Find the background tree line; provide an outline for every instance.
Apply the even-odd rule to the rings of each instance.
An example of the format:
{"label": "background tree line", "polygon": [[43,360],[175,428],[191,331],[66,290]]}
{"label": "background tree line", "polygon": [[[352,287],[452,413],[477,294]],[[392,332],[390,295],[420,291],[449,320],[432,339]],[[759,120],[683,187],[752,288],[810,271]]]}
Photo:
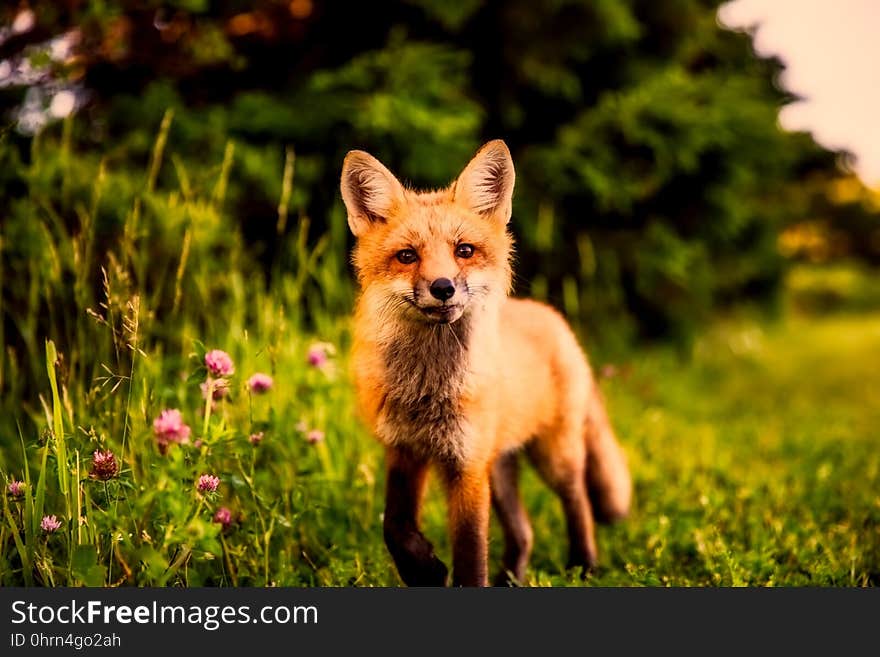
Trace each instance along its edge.
{"label": "background tree line", "polygon": [[[37,0],[3,10],[2,24],[10,26],[22,10],[32,10],[35,22],[28,30],[4,32],[0,60],[10,64],[0,92],[5,127],[0,145],[0,197],[3,209],[3,265],[7,272],[44,254],[35,238],[33,184],[40,184],[58,220],[77,232],[77,203],[88,204],[99,167],[114,173],[93,227],[100,246],[115,240],[129,211],[121,200],[140,193],[162,116],[173,109],[166,145],[183,166],[162,166],[154,185],[181,186],[180,170],[188,171],[186,185],[198,191],[214,186],[231,141],[234,149],[225,193],[226,223],[202,234],[192,258],[221,253],[229,232],[242,235],[251,264],[271,281],[285,267],[302,227],[299,218],[309,217],[308,240],[327,235],[322,257],[334,276],[344,277],[349,245],[336,185],[343,156],[351,148],[368,149],[417,188],[447,185],[482,141],[501,136],[512,148],[518,172],[513,228],[519,242],[517,292],[550,299],[603,340],[625,342],[636,337],[686,338],[716,309],[744,300],[773,303],[788,259],[853,255],[876,263],[880,258],[877,199],[839,165],[847,156],[819,148],[808,135],[783,132],[777,125],[777,110],[792,98],[775,84],[782,63],[754,56],[749,35],[720,28],[715,0],[516,0],[414,1],[370,3],[300,0],[191,0],[153,1]],[[25,178],[42,112],[51,119],[51,100],[61,89],[73,92],[77,112],[64,129],[48,125],[45,139],[65,140],[81,171],[62,187],[49,169],[41,182]],[[141,248],[178,253],[179,232],[157,209]],[[286,157],[293,176],[286,222],[277,221]],[[3,290],[5,308],[16,308],[32,290],[9,284]],[[318,285],[310,299],[345,312],[347,300],[322,298]],[[158,272],[133,272],[156,285],[170,285]],[[69,52],[53,57],[59,35],[68,35]],[[7,313],[5,336],[14,341],[16,325]]]}

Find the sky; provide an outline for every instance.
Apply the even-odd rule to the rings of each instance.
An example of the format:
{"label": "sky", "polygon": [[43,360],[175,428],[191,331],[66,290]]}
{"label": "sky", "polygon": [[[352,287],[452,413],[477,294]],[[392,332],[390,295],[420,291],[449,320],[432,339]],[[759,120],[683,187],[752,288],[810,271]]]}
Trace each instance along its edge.
{"label": "sky", "polygon": [[844,148],[856,155],[855,171],[866,184],[880,189],[880,0],[734,0],[720,7],[719,18],[724,25],[741,29],[757,25],[754,42],[756,51],[763,56],[776,55],[787,65],[780,81],[784,88],[805,99],[782,108],[779,123],[787,130],[810,130],[818,143],[830,148]]}

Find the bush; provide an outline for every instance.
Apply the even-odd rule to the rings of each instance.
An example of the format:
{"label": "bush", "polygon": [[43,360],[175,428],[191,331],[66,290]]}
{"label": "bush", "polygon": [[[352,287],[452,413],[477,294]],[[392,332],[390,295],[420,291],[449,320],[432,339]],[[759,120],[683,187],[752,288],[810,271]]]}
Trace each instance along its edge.
{"label": "bush", "polygon": [[[136,2],[85,2],[63,11],[53,2],[33,3],[39,29],[19,38],[19,55],[27,44],[74,28],[79,36],[78,56],[55,64],[53,82],[76,90],[85,121],[74,124],[72,139],[81,158],[107,156],[108,172],[149,160],[154,128],[169,107],[176,113],[168,137],[191,191],[207,191],[214,185],[228,140],[234,142],[236,171],[224,188],[234,223],[269,278],[281,255],[276,212],[286,151],[295,148],[295,183],[290,199],[290,215],[311,217],[309,239],[329,234],[328,253],[338,261],[337,279],[351,240],[339,219],[338,176],[345,151],[366,148],[415,186],[437,187],[452,180],[481,141],[502,136],[511,147],[519,171],[513,225],[520,243],[517,292],[549,299],[604,340],[673,336],[684,342],[717,307],[744,297],[774,298],[783,268],[774,239],[781,228],[811,211],[792,200],[807,177],[835,177],[835,159],[805,136],[780,132],[775,114],[788,97],[773,84],[781,64],[755,58],[748,35],[720,29],[715,16],[717,3],[683,0],[667,5],[631,0],[620,2],[466,2],[453,8],[430,0],[384,3],[382,8],[346,3],[261,2],[173,2],[155,10]],[[161,169],[159,184],[176,186],[179,165]],[[28,143],[21,139],[15,156],[28,164]],[[4,195],[22,184],[13,175],[7,178]],[[287,221],[282,232],[296,231],[295,221]]]}

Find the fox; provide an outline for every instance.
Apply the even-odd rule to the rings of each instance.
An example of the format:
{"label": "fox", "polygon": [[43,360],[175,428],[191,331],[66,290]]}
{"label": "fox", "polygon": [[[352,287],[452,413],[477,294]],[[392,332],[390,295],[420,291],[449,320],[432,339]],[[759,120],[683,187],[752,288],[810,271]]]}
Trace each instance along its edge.
{"label": "fox", "polygon": [[351,365],[358,411],[386,451],[384,539],[402,582],[409,586],[445,586],[450,572],[420,528],[420,512],[429,471],[437,471],[445,489],[452,556],[452,586],[488,586],[490,509],[494,509],[505,537],[501,569],[493,582],[498,585],[523,584],[534,535],[518,489],[520,452],[524,454],[561,501],[566,521],[569,550],[568,566],[587,574],[598,565],[594,522],[620,520],[629,514],[633,486],[625,453],[610,423],[600,391],[585,354],[566,320],[548,304],[512,297],[513,238],[510,231],[515,175],[513,160],[505,141],[493,140],[481,147],[450,186],[436,192],[407,189],[381,162],[365,151],[351,150],[343,161],[340,187],[350,229],[355,239],[352,261],[359,288],[353,319]]}

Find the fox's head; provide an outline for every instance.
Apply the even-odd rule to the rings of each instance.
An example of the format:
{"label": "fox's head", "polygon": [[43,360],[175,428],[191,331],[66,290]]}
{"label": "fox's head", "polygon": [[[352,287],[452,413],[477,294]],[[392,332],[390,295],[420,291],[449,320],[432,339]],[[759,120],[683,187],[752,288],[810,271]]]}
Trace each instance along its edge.
{"label": "fox's head", "polygon": [[389,170],[374,157],[363,151],[350,151],[343,164],[341,188],[350,227],[357,239],[354,262],[364,296],[373,307],[403,319],[432,323],[453,323],[468,312],[508,293],[511,281],[510,258],[513,244],[506,228],[511,216],[515,173],[509,150],[502,140],[495,140],[484,145],[448,189],[432,192],[419,192],[406,189]]}

